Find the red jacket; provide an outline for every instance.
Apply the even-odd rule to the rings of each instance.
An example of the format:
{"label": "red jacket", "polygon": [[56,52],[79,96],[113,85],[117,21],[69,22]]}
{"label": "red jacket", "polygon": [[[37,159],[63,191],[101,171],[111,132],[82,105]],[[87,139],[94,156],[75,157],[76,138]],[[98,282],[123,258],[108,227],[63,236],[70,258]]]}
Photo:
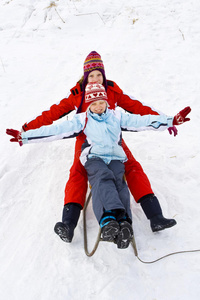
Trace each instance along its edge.
{"label": "red jacket", "polygon": [[[63,99],[57,104],[52,105],[49,110],[44,111],[38,116],[30,121],[26,123],[22,126],[23,130],[25,131],[38,128],[44,125],[49,125],[53,123],[53,121],[57,120],[68,114],[72,111],[77,109],[81,102],[82,94],[82,90],[81,85],[77,82],[76,86],[71,89],[69,97]],[[143,115],[150,114],[157,115],[159,113],[148,106],[144,106],[142,103],[137,100],[133,99],[127,95],[123,93],[123,92],[114,81],[107,81],[108,86],[107,91],[109,107],[111,109],[115,109],[116,105],[131,113]],[[85,110],[84,102],[81,111],[84,112]]]}

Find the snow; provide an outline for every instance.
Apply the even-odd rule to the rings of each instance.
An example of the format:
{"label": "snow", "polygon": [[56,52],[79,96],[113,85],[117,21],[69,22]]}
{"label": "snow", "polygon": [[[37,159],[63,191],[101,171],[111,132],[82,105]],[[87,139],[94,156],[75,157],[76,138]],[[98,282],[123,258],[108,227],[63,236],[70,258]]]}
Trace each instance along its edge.
{"label": "snow", "polygon": [[[0,130],[1,137],[0,158],[0,299],[5,300],[55,300],[100,300],[124,299],[131,300],[178,300],[199,299],[200,287],[200,252],[174,255],[152,264],[143,264],[137,259],[132,248],[121,250],[111,243],[100,243],[96,253],[90,258],[85,255],[83,244],[83,220],[82,213],[71,244],[64,243],[56,236],[53,230],[55,223],[61,219],[65,184],[73,161],[74,143],[73,139],[46,144],[37,144],[20,147],[16,144],[11,144],[5,132],[6,128],[20,129],[25,122],[65,97],[82,74],[83,62],[90,51],[94,50],[100,53],[104,62],[107,78],[115,81],[127,93],[169,115],[173,115],[189,104],[193,110],[190,115],[191,121],[178,127],[179,132],[177,137],[170,136],[167,131],[163,133],[151,132],[125,133],[124,138],[137,160],[141,163],[151,182],[153,189],[161,204],[165,217],[174,217],[177,221],[177,226],[159,233],[152,233],[149,224],[140,207],[131,198],[131,207],[133,214],[134,231],[139,257],[146,261],[151,261],[172,252],[199,249],[200,245],[199,217],[200,165],[200,140],[196,126],[199,122],[200,108],[199,100],[200,90],[200,25],[199,16],[200,4],[198,0],[180,1],[133,0],[127,1],[115,0],[58,0],[54,2],[45,0],[1,0],[0,7]],[[98,231],[98,225],[93,214],[90,202],[87,214],[89,249],[93,247]]]}

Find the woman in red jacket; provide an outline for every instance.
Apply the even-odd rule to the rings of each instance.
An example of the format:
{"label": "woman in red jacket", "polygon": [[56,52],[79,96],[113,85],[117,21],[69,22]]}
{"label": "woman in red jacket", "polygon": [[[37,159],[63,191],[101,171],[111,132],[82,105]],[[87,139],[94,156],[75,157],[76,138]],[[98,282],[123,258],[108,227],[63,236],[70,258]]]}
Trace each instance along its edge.
{"label": "woman in red jacket", "polygon": [[[42,114],[22,126],[23,131],[39,128],[44,125],[48,125],[68,114],[73,110],[77,110],[77,113],[83,112],[87,109],[84,100],[86,83],[91,82],[97,82],[104,85],[107,92],[108,98],[109,108],[114,109],[118,106],[131,113],[143,115],[149,114],[158,115],[158,112],[143,104],[127,95],[119,88],[115,82],[106,79],[104,67],[101,57],[97,52],[93,51],[86,57],[84,64],[84,75],[82,78],[71,91],[68,97],[64,98],[57,104],[52,105],[49,110],[42,112]],[[74,234],[74,230],[78,222],[80,212],[84,205],[88,186],[86,171],[79,161],[79,157],[81,152],[81,147],[85,139],[85,134],[80,134],[76,140],[74,160],[73,164],[70,170],[70,174],[69,179],[66,185],[65,192],[64,206],[62,220],[65,230],[61,232],[55,228],[55,232],[66,242],[71,242]],[[123,140],[122,141],[122,146],[129,160],[125,164],[125,173],[128,186],[136,202],[140,203],[145,214],[150,221],[151,228],[153,232],[174,226],[177,222],[173,219],[167,219],[163,217],[161,208],[158,200],[153,192],[149,181],[140,164],[135,159]],[[171,129],[176,135],[176,127]]]}

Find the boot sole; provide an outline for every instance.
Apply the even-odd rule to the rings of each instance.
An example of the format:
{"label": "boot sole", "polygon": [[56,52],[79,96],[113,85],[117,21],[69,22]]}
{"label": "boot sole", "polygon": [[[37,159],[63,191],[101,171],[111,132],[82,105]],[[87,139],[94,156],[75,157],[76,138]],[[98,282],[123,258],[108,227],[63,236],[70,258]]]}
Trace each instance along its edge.
{"label": "boot sole", "polygon": [[69,243],[73,240],[72,239],[68,237],[69,233],[66,226],[64,225],[62,224],[64,223],[59,222],[55,225],[54,230],[54,232],[65,242]]}
{"label": "boot sole", "polygon": [[170,224],[171,223],[164,225],[166,226],[158,225],[156,227],[152,228],[152,231],[155,232],[161,231],[165,229],[170,228],[176,225],[177,223],[174,219],[174,222]]}
{"label": "boot sole", "polygon": [[115,221],[110,221],[108,225],[104,225],[106,226],[102,228],[102,237],[103,241],[111,241],[115,240],[117,235],[118,235],[120,229],[119,224]]}
{"label": "boot sole", "polygon": [[121,225],[122,226],[117,238],[116,243],[117,243],[117,247],[120,249],[124,249],[128,248],[129,245],[131,240],[132,240],[133,236],[133,230],[131,225],[127,222],[127,224],[123,226]]}

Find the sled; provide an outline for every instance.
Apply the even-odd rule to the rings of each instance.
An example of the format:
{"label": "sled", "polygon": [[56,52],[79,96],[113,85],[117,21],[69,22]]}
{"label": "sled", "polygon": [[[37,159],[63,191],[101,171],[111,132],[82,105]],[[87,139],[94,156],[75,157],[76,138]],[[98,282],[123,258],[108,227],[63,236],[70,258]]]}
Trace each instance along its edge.
{"label": "sled", "polygon": [[[89,203],[92,197],[91,190],[86,200],[86,202],[83,211],[83,221],[84,239],[84,246],[85,254],[89,257],[93,256],[97,249],[99,244],[101,241],[105,242],[101,237],[101,229],[99,225],[99,231],[97,236],[96,241],[92,249],[92,251],[88,251],[87,227],[86,220],[86,211]],[[136,257],[137,255],[138,257],[138,253],[137,251],[135,239],[133,233],[133,237],[130,243],[132,246]],[[110,241],[113,242],[114,244],[114,241]]]}
{"label": "sled", "polygon": [[[99,231],[96,240],[95,244],[91,252],[88,251],[87,234],[86,214],[86,211],[89,203],[92,197],[91,190],[90,192],[86,200],[86,202],[83,211],[83,220],[84,238],[84,246],[85,254],[89,257],[93,256],[97,249],[100,241],[104,241],[105,242],[101,237],[101,229],[99,225]],[[138,253],[134,236],[134,234],[133,233],[133,237],[130,243],[132,245],[136,258],[141,262],[145,264],[151,264],[159,261],[165,258],[173,255],[187,253],[191,253],[200,252],[200,249],[190,250],[186,250],[174,252],[167,254],[161,257],[151,261],[145,261],[141,259],[138,255]]]}

